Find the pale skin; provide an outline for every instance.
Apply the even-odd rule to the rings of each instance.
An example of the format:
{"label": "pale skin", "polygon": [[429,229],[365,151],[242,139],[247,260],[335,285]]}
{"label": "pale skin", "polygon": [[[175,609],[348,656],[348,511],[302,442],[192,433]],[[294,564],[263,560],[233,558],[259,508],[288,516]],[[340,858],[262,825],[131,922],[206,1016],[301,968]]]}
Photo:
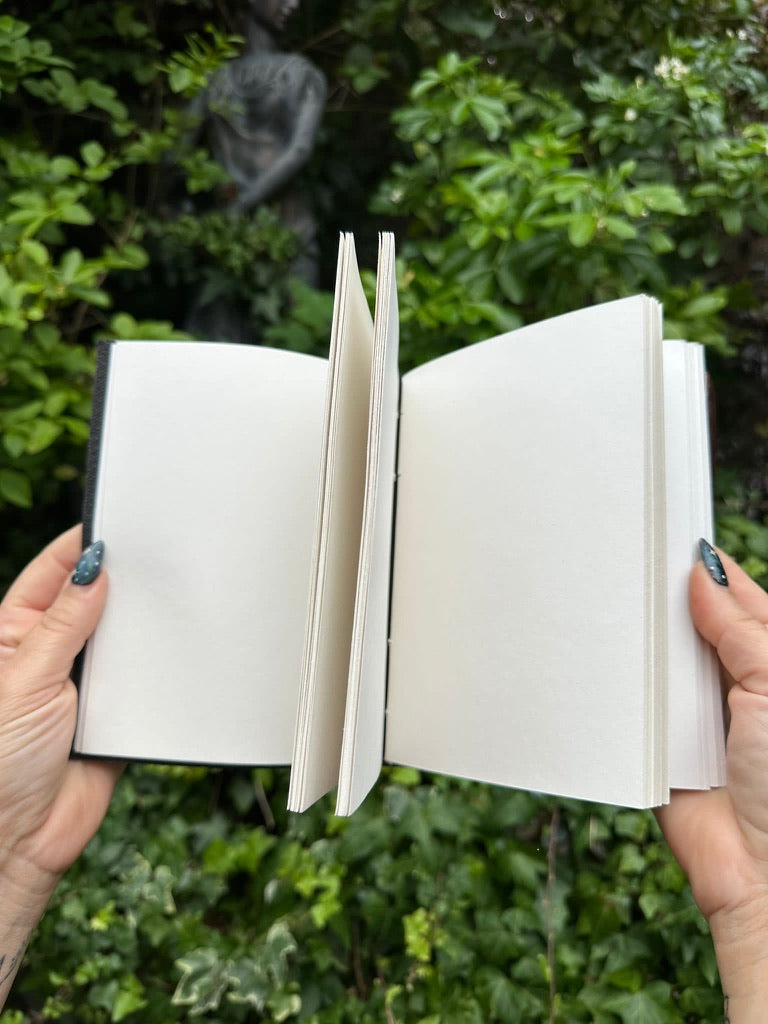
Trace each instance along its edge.
{"label": "pale skin", "polygon": [[76,710],[76,691],[69,677],[73,659],[95,627],[106,601],[107,581],[104,573],[88,586],[77,586],[69,581],[81,550],[81,531],[78,526],[59,537],[34,560],[11,587],[0,607],[0,1007],[4,1004],[28,940],[63,872],[80,854],[101,823],[120,772],[120,765],[69,760]]}
{"label": "pale skin", "polygon": [[[79,526],[60,536],[36,558],[13,585],[0,606],[0,1004],[2,1008],[29,939],[61,875],[81,852],[101,824],[120,771],[120,765],[68,760],[75,719],[76,693],[69,676],[73,659],[97,623],[106,601],[107,579],[104,573],[84,587],[69,581],[82,546]],[[731,586],[718,586],[699,563],[691,574],[691,608],[696,627],[719,652],[728,691],[731,717],[727,756],[727,787],[706,793],[675,792],[669,805],[658,811],[658,819],[676,857],[688,874],[696,900],[712,930],[726,1000],[726,1019],[732,1024],[756,1024],[765,1020],[768,996],[768,597],[727,556],[721,555]]]}
{"label": "pale skin", "polygon": [[656,813],[670,847],[689,877],[695,899],[711,928],[726,1002],[725,1017],[732,1024],[756,1024],[768,1018],[768,829],[768,597],[730,558],[719,552],[730,583],[726,588],[714,582],[700,563],[691,574],[690,601],[693,620],[703,636],[716,648],[721,662],[730,715],[727,749],[727,787],[709,792],[675,792],[669,805]]}

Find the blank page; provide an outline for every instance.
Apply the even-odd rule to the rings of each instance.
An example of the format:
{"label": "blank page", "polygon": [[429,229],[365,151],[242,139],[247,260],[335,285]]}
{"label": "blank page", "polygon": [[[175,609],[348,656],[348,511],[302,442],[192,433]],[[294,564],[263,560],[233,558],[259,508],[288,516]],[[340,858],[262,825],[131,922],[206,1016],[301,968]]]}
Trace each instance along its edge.
{"label": "blank page", "polygon": [[386,689],[393,508],[399,391],[398,356],[398,317],[393,235],[383,234],[380,240],[374,334],[374,352],[367,445],[366,480],[360,559],[358,571],[336,814],[351,814],[362,801],[379,776],[382,764]]}
{"label": "blank page", "polygon": [[94,537],[105,539],[110,591],[104,617],[88,646],[82,679],[75,749],[81,753],[169,761],[225,763],[287,763],[291,756],[305,622],[327,363],[323,360],[264,348],[204,343],[121,342],[112,344],[94,517]]}
{"label": "blank page", "polygon": [[363,512],[369,397],[373,352],[373,323],[361,283],[351,234],[341,237],[330,355],[324,443],[319,479],[319,499],[312,560],[312,583],[302,671],[301,695],[294,748],[288,806],[289,810],[302,811],[338,783]]}
{"label": "blank page", "polygon": [[647,806],[667,796],[658,768],[666,739],[663,604],[665,590],[663,532],[652,525],[663,516],[664,481],[659,311],[654,301],[637,296],[559,317],[451,354],[405,375],[402,386],[386,752],[387,760],[454,775],[535,790],[632,806]]}
{"label": "blank page", "polygon": [[668,340],[663,343],[664,362],[668,513],[667,524],[669,568],[669,761],[670,785],[676,788],[701,789],[724,784],[724,743],[718,663],[713,649],[696,633],[691,621],[688,598],[688,584],[691,566],[698,557],[697,542],[700,537],[713,537],[713,523],[705,374],[703,349],[700,345]]}

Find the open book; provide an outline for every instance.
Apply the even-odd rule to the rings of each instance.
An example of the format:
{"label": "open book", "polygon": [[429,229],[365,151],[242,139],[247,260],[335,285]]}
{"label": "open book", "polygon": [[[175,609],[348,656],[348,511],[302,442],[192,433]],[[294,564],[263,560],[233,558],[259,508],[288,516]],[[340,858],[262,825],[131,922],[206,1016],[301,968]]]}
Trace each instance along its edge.
{"label": "open book", "polygon": [[705,376],[700,346],[661,340],[661,307],[644,295],[583,309],[467,347],[399,376],[393,238],[381,238],[375,316],[372,320],[359,278],[352,236],[341,238],[329,360],[231,343],[139,342],[106,343],[100,351],[86,506],[86,537],[105,539],[111,593],[105,614],[84,655],[74,751],[85,755],[196,763],[291,764],[289,807],[298,811],[337,785],[337,813],[351,813],[375,782],[383,760],[498,784],[630,806],[652,806],[667,801],[670,787],[703,788],[723,783],[724,738],[717,668],[711,652],[696,635],[687,612],[687,578],[698,536],[712,534]]}

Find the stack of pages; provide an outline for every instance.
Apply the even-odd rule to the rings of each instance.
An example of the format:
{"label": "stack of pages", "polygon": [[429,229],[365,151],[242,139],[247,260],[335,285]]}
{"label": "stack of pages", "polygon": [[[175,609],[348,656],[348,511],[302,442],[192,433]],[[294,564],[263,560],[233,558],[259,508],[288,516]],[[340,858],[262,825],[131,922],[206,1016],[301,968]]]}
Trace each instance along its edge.
{"label": "stack of pages", "polygon": [[82,755],[197,764],[291,764],[289,807],[298,811],[337,786],[337,814],[352,813],[377,779],[383,760],[491,783],[635,807],[667,802],[670,787],[705,788],[724,782],[723,724],[716,661],[694,630],[687,611],[687,579],[699,535],[712,536],[705,370],[700,346],[663,339],[658,303],[642,295],[576,311],[467,347],[400,376],[393,238],[382,235],[374,319],[363,294],[351,235],[341,240],[329,360],[261,347],[211,343],[129,341],[105,344],[100,351],[86,506],[86,533],[106,541],[110,591],[106,612],[84,655],[74,751]]}

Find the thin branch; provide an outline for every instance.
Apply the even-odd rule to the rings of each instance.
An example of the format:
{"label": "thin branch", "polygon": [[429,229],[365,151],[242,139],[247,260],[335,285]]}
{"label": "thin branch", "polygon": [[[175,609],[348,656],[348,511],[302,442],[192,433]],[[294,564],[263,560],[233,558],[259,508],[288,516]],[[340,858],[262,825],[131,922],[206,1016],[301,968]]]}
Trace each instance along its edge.
{"label": "thin branch", "polygon": [[549,1019],[548,1024],[556,1024],[556,995],[555,936],[553,917],[554,888],[556,883],[556,854],[557,837],[559,826],[559,811],[556,807],[552,812],[547,853],[547,882],[544,902],[547,933],[547,958],[549,982]]}

